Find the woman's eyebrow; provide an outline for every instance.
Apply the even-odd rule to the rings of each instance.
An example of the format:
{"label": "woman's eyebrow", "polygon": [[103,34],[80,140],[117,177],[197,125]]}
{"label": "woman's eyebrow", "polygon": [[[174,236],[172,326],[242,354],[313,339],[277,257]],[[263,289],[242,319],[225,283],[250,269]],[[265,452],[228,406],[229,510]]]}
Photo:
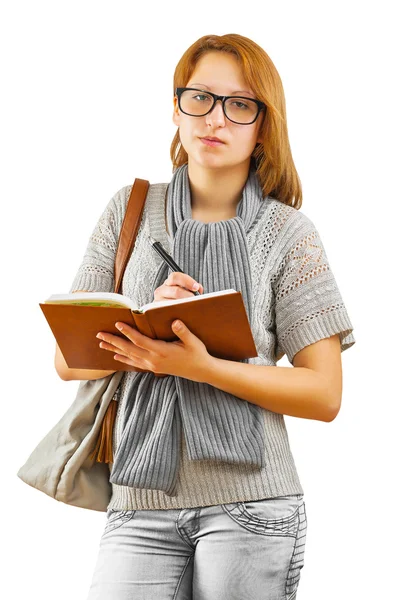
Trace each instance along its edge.
{"label": "woman's eyebrow", "polygon": [[[244,93],[250,94],[253,95],[252,92],[251,92],[247,90],[235,90],[237,91],[232,91],[231,94]],[[191,83],[189,87],[195,85],[203,86],[204,87],[208,89],[210,89],[206,84],[200,83]]]}

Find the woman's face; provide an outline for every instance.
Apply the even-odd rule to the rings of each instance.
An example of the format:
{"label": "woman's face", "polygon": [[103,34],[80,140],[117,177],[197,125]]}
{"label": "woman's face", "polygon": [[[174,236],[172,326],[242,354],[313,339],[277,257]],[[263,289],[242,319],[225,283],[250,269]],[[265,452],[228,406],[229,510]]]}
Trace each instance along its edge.
{"label": "woman's face", "polygon": [[[179,110],[177,96],[174,100],[173,123],[179,127],[180,140],[189,157],[189,161],[193,161],[206,168],[225,168],[233,167],[246,162],[250,164],[250,158],[257,142],[262,142],[259,133],[265,112],[261,112],[254,123],[246,125],[237,124],[229,120],[224,114],[222,107],[222,102],[218,101],[211,112],[204,116],[199,117],[187,115]],[[255,95],[246,83],[236,58],[231,54],[213,51],[203,55],[197,64],[196,68],[185,87],[193,87],[200,90],[210,91],[219,95],[239,95],[255,99]],[[213,147],[205,144],[199,139],[206,136],[217,137],[225,143]]]}

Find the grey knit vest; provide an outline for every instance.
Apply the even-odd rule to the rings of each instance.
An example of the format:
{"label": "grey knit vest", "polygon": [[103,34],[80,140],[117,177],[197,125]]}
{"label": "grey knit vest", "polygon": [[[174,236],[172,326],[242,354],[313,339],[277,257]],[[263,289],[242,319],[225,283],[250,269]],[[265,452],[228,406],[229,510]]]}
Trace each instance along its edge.
{"label": "grey knit vest", "polygon": [[[212,460],[248,464],[261,468],[265,466],[263,413],[260,407],[210,385],[171,375],[161,378],[149,373],[136,373],[123,417],[123,430],[109,478],[112,483],[131,487],[160,490],[173,497],[179,472],[180,440],[182,424],[190,460]],[[187,163],[175,171],[168,187],[167,210],[168,229],[173,239],[172,256],[183,271],[202,284],[206,293],[232,288],[241,292],[250,324],[252,323],[252,293],[251,270],[246,237],[264,203],[262,191],[256,172],[251,168],[237,210],[237,216],[225,221],[205,223],[192,219],[188,167]],[[153,291],[165,282],[170,272],[169,267],[162,261],[154,279]]]}

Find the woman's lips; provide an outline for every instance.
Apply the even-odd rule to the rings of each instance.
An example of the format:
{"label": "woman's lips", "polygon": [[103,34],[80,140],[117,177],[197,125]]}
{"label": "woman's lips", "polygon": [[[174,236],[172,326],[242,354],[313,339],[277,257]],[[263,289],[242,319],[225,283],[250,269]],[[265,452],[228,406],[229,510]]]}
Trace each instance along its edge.
{"label": "woman's lips", "polygon": [[206,138],[200,138],[200,139],[204,144],[214,147],[223,145],[225,143],[218,141],[214,140],[210,140]]}

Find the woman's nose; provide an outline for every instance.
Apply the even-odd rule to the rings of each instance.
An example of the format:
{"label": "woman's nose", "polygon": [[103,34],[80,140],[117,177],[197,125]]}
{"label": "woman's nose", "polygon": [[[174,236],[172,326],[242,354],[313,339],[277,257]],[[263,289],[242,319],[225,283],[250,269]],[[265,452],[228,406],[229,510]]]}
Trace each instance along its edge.
{"label": "woman's nose", "polygon": [[210,123],[224,124],[225,122],[225,116],[223,110],[222,101],[218,100],[211,111],[211,112],[206,115],[206,121]]}

